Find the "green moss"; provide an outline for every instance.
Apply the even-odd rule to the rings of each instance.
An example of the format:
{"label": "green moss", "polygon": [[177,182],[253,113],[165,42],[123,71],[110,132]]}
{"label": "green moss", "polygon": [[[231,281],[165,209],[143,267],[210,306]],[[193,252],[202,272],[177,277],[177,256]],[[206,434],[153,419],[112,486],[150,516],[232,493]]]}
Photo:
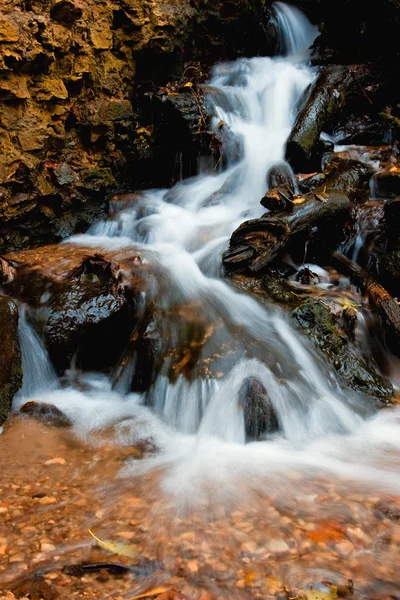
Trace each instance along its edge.
{"label": "green moss", "polygon": [[292,317],[296,325],[302,328],[315,345],[325,354],[345,384],[354,390],[378,400],[386,400],[392,395],[393,391],[390,385],[385,383],[372,364],[367,363],[365,359],[354,352],[340,332],[335,320],[328,307],[321,301],[308,300],[293,311]]}

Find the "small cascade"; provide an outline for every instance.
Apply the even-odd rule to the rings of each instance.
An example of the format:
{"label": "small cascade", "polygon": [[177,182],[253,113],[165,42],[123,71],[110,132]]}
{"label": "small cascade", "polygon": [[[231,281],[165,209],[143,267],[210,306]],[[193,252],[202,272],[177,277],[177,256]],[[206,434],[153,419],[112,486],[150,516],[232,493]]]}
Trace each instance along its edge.
{"label": "small cascade", "polygon": [[314,41],[317,35],[317,27],[313,26],[299,9],[279,1],[274,3],[274,5],[278,27],[280,45],[281,53],[287,56],[296,57],[301,61],[307,58],[308,49]]}
{"label": "small cascade", "polygon": [[344,245],[343,249],[348,257],[366,267],[369,267],[369,262],[373,259],[371,251],[373,250],[374,241],[379,234],[381,222],[384,215],[383,206],[383,202],[371,200],[364,205],[359,207],[357,219],[355,219],[355,230],[352,236]]}

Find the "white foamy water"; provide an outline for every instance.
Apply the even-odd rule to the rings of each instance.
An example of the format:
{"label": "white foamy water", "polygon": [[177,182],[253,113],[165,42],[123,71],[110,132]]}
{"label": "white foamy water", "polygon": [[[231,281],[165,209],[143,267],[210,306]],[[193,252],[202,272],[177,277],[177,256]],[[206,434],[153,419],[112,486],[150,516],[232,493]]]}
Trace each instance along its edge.
{"label": "white foamy water", "polygon": [[[25,356],[26,379],[32,378],[32,386],[23,390],[57,406],[69,416],[78,435],[85,439],[111,425],[120,444],[132,444],[141,439],[151,439],[161,452],[124,470],[128,476],[156,468],[165,467],[164,489],[190,502],[202,499],[202,492],[218,489],[219,497],[232,499],[237,482],[242,478],[264,485],[289,469],[310,473],[327,470],[334,474],[400,489],[400,477],[394,466],[400,452],[399,412],[393,410],[375,414],[367,401],[340,386],[335,374],[304,338],[294,331],[287,319],[276,307],[265,308],[250,296],[237,292],[221,278],[221,255],[234,229],[246,219],[259,217],[264,211],[259,202],[266,190],[268,173],[271,168],[284,162],[285,142],[295,120],[297,102],[316,74],[303,61],[316,32],[299,10],[278,2],[276,8],[286,57],[242,59],[233,63],[217,65],[208,86],[214,128],[222,120],[230,127],[243,148],[243,158],[237,163],[228,165],[225,172],[199,176],[178,184],[171,190],[152,190],[143,192],[133,205],[94,225],[86,235],[75,236],[68,242],[114,249],[137,245],[146,253],[146,259],[159,275],[154,300],[162,310],[172,309],[176,304],[192,303],[207,331],[219,331],[209,337],[198,352],[198,364],[193,366],[190,379],[181,375],[171,383],[167,367],[163,368],[148,393],[123,395],[112,389],[109,380],[88,376],[89,391],[84,392],[69,388],[42,395],[43,386],[35,387],[31,362]],[[244,380],[254,377],[264,386],[279,421],[279,430],[267,440],[246,444],[244,418],[238,395]],[[218,336],[225,342],[235,343],[235,352],[223,358],[225,369],[216,377],[203,376],[199,364],[219,351]],[[161,339],[190,344],[180,321],[164,318]],[[36,352],[36,362],[46,363],[46,355],[24,341],[26,352]],[[32,333],[21,331],[30,339]]]}

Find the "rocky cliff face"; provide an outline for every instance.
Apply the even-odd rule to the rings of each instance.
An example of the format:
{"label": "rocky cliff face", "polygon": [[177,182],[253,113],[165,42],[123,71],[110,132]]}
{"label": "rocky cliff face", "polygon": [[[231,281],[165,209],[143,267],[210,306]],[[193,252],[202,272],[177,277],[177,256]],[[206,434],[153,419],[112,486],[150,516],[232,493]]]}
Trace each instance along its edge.
{"label": "rocky cliff face", "polygon": [[266,51],[262,26],[263,0],[217,2],[180,0],[8,0],[0,8],[0,250],[18,248],[59,240],[73,232],[84,230],[103,210],[107,192],[120,188],[123,181],[129,181],[135,188],[165,184],[170,166],[162,147],[154,148],[153,131],[142,126],[140,113],[134,101],[139,89],[152,91],[156,84],[163,84],[171,77],[179,78],[187,61],[200,59],[205,64],[221,58]]}

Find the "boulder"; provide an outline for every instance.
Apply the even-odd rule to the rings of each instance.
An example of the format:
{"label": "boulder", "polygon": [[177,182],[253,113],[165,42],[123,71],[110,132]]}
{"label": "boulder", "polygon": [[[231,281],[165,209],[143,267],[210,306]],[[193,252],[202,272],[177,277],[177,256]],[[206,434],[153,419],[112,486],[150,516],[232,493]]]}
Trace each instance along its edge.
{"label": "boulder", "polygon": [[338,375],[347,386],[354,390],[379,401],[388,401],[393,393],[393,389],[389,382],[384,380],[371,360],[363,357],[348,343],[347,338],[341,335],[339,326],[327,305],[321,300],[308,299],[292,312],[292,322],[303,331],[311,340],[316,347],[325,355],[336,370]]}
{"label": "boulder", "polygon": [[368,68],[362,65],[345,66],[341,65],[332,65],[321,70],[316,79],[306,90],[301,102],[297,118],[288,139],[286,149],[286,158],[296,172],[307,172],[314,170],[319,170],[321,158],[324,146],[319,137],[323,131],[328,131],[339,118],[356,102],[360,111],[366,102],[363,92],[370,82],[373,76]]}
{"label": "boulder", "polygon": [[48,351],[56,370],[61,373],[70,366],[73,357],[79,367],[96,370],[109,369],[115,365],[128,343],[132,331],[144,316],[143,295],[151,281],[151,277],[139,254],[132,249],[100,253],[93,249],[69,244],[53,246],[47,246],[34,250],[7,255],[7,263],[13,265],[14,277],[5,287],[15,297],[27,303],[34,309],[36,326],[40,328]]}
{"label": "boulder", "polygon": [[18,309],[16,303],[6,296],[0,296],[0,331],[2,346],[2,354],[0,364],[0,425],[5,421],[10,410],[13,398],[15,394],[22,385],[22,372],[21,357],[18,336]]}
{"label": "boulder", "polygon": [[59,409],[55,405],[34,400],[31,400],[22,405],[20,409],[20,413],[36,419],[46,425],[61,428],[69,427],[72,425],[72,421]]}
{"label": "boulder", "polygon": [[255,377],[250,377],[245,380],[240,388],[238,395],[239,403],[243,411],[246,437],[248,441],[256,440],[275,432],[279,429],[279,423],[273,406],[265,388]]}

